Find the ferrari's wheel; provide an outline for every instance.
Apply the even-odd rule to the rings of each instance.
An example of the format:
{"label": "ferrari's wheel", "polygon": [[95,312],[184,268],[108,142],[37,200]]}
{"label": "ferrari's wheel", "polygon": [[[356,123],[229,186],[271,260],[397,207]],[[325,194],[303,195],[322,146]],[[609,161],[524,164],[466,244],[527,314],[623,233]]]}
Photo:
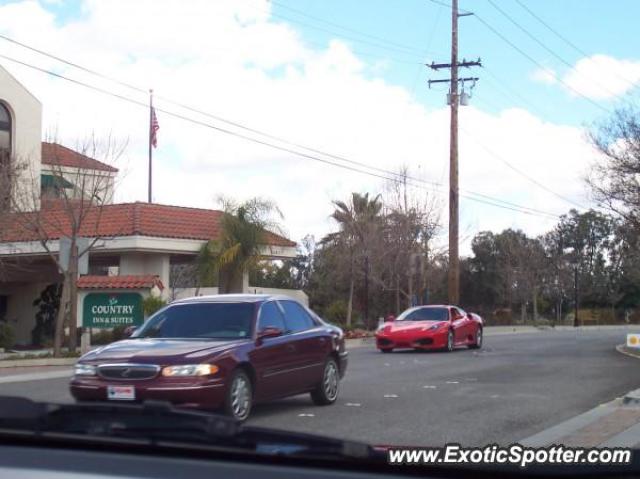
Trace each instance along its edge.
{"label": "ferrari's wheel", "polygon": [[483,331],[481,327],[478,327],[475,338],[475,342],[469,346],[470,348],[474,349],[478,349],[482,347],[483,335]]}
{"label": "ferrari's wheel", "polygon": [[381,349],[379,350],[383,353],[390,353],[394,350],[393,349],[387,348],[385,349]]}
{"label": "ferrari's wheel", "polygon": [[454,334],[453,330],[449,330],[448,334],[447,339],[446,351],[450,352],[453,351],[454,347]]}
{"label": "ferrari's wheel", "polygon": [[337,398],[339,390],[339,372],[337,364],[333,358],[329,358],[325,364],[322,381],[311,393],[311,398],[316,405],[329,405],[335,402]]}

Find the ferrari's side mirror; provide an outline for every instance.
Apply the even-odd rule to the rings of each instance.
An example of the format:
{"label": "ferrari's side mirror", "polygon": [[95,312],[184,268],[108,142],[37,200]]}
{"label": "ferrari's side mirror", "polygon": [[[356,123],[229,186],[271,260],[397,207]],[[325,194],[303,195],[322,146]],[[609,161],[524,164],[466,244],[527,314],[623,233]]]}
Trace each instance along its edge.
{"label": "ferrari's side mirror", "polygon": [[386,316],[386,319],[385,317],[384,322],[392,322],[396,320],[396,319],[395,315],[389,314],[391,315]]}

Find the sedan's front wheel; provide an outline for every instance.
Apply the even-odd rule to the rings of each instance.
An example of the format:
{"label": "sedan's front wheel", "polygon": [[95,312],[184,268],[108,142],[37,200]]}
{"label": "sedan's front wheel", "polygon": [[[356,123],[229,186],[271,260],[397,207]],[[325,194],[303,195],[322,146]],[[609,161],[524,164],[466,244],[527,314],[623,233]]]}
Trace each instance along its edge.
{"label": "sedan's front wheel", "polygon": [[338,367],[336,362],[333,358],[329,358],[325,364],[322,381],[311,393],[311,398],[316,405],[328,405],[334,403],[337,398],[339,390],[339,383],[340,379]]}
{"label": "sedan's front wheel", "polygon": [[243,370],[239,369],[234,372],[231,377],[230,384],[224,406],[224,410],[226,414],[241,422],[246,420],[251,412],[253,395],[251,380]]}

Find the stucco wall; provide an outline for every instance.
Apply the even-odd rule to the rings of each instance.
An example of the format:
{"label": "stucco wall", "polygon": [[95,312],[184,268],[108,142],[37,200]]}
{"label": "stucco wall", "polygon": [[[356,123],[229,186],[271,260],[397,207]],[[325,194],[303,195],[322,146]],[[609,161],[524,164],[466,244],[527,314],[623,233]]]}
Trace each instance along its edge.
{"label": "stucco wall", "polygon": [[165,287],[161,295],[166,300],[169,296],[170,254],[136,253],[124,253],[120,256],[119,275],[134,275],[151,274],[158,275],[164,286]]}
{"label": "stucco wall", "polygon": [[22,199],[22,208],[39,208],[42,123],[42,107],[40,102],[32,95],[14,78],[4,68],[0,67],[0,100],[10,111],[12,118],[12,153],[17,162],[23,164],[27,167],[21,172],[16,185],[17,196]]}
{"label": "stucco wall", "polygon": [[16,334],[16,344],[21,345],[31,344],[31,332],[35,325],[35,316],[38,308],[33,305],[33,301],[39,297],[41,292],[47,287],[49,283],[29,283],[31,284],[11,285],[0,285],[0,294],[8,296],[7,313],[7,320],[14,329]]}

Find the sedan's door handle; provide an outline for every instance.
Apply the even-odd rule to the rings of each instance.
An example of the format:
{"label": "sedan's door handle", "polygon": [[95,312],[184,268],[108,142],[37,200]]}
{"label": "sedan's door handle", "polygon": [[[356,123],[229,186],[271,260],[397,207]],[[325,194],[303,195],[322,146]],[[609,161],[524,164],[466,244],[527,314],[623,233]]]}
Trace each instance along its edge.
{"label": "sedan's door handle", "polygon": [[327,340],[326,339],[325,337],[320,337],[319,340],[320,344],[323,345],[325,344]]}
{"label": "sedan's door handle", "polygon": [[289,343],[286,347],[286,351],[289,352],[295,352],[296,349],[294,345],[290,344]]}

